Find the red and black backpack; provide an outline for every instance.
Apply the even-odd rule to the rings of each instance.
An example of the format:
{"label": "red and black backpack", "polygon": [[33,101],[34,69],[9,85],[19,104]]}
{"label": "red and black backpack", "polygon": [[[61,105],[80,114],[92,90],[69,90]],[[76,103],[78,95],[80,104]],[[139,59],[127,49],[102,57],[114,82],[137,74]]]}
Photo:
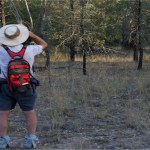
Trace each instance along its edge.
{"label": "red and black backpack", "polygon": [[30,64],[23,58],[26,48],[24,45],[23,47],[20,51],[16,53],[11,51],[6,45],[5,47],[4,47],[9,55],[10,55],[11,59],[8,64],[8,71],[6,79],[8,83],[11,90],[14,91],[25,92],[33,86],[31,86],[30,71]]}

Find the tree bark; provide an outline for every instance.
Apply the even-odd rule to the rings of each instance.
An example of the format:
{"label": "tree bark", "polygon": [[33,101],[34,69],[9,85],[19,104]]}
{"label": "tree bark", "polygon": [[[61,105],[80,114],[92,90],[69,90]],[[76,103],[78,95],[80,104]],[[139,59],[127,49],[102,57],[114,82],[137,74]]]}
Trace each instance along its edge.
{"label": "tree bark", "polygon": [[138,40],[139,54],[139,58],[138,69],[142,69],[143,55],[143,49],[141,45],[141,0],[138,0]]}
{"label": "tree bark", "polygon": [[33,20],[28,6],[27,0],[24,0],[27,11],[29,16],[30,22],[30,30],[33,30]]}
{"label": "tree bark", "polygon": [[5,16],[4,5],[4,0],[0,0],[0,26],[4,26],[6,24],[5,20]]}
{"label": "tree bark", "polygon": [[[141,0],[135,0],[135,23],[136,33],[134,43],[134,53],[133,57],[134,61],[140,62],[139,64],[142,64],[143,54],[141,46]],[[140,66],[143,67],[140,65],[139,67],[138,65],[138,70],[139,68]]]}
{"label": "tree bark", "polygon": [[138,59],[139,53],[135,45],[134,50],[133,58],[135,62],[138,62]]}
{"label": "tree bark", "polygon": [[45,19],[45,15],[46,11],[47,0],[42,0],[41,3],[41,5],[40,12],[35,25],[34,27],[34,31],[37,35],[42,36],[42,32],[44,24]]}
{"label": "tree bark", "polygon": [[83,23],[84,19],[84,12],[85,0],[79,0],[80,6],[81,7],[80,12],[80,35],[82,39],[81,49],[83,53],[83,75],[86,75],[87,74],[86,67],[86,55],[85,42],[83,38],[84,32],[84,27]]}
{"label": "tree bark", "polygon": [[123,48],[127,49],[131,46],[129,45],[130,41],[129,43],[130,37],[130,31],[129,18],[128,14],[129,12],[127,11],[130,11],[130,4],[131,6],[130,1],[128,3],[128,0],[125,6],[125,13],[124,11],[125,15],[122,22],[122,40],[121,44]]}
{"label": "tree bark", "polygon": [[[71,39],[70,50],[70,59],[73,63],[75,60],[75,44],[73,36]],[[70,20],[71,18],[71,35],[73,32],[73,27],[74,13],[74,0],[70,0],[70,6],[71,16]]]}

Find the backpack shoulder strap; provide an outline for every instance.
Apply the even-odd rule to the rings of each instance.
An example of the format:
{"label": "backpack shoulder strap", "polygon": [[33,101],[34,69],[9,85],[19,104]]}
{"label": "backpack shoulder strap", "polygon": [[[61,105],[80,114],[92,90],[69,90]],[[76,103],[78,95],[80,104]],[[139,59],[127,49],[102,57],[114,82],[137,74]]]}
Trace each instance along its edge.
{"label": "backpack shoulder strap", "polygon": [[26,48],[26,46],[23,46],[21,50],[18,52],[14,52],[10,50],[7,46],[3,46],[4,48],[12,59],[13,58],[16,56],[20,56],[19,57],[23,58]]}

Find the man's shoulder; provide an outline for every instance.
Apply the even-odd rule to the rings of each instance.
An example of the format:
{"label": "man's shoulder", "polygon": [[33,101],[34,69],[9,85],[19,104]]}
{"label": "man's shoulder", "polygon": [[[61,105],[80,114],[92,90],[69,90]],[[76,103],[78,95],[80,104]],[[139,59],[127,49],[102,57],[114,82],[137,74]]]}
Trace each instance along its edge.
{"label": "man's shoulder", "polygon": [[27,45],[27,47],[32,47],[30,48],[34,47],[33,48],[39,47],[43,47],[40,45],[35,45],[37,44],[33,45]]}
{"label": "man's shoulder", "polygon": [[28,45],[27,48],[27,50],[32,51],[33,51],[33,52],[35,55],[41,53],[42,51],[42,46],[40,45]]}

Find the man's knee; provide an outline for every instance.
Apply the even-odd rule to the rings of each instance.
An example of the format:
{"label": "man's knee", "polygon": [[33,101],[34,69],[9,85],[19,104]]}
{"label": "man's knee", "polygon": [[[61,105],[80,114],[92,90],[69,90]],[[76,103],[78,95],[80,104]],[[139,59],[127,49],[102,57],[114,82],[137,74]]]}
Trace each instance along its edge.
{"label": "man's knee", "polygon": [[36,114],[35,110],[30,110],[32,111],[23,111],[23,113],[27,120],[28,119],[32,119],[36,118]]}
{"label": "man's knee", "polygon": [[4,118],[2,119],[7,118],[8,118],[10,111],[0,111],[0,118]]}
{"label": "man's knee", "polygon": [[34,108],[33,110],[28,111],[24,111],[22,112],[26,115],[30,114],[28,115],[33,114],[35,113],[35,112]]}

